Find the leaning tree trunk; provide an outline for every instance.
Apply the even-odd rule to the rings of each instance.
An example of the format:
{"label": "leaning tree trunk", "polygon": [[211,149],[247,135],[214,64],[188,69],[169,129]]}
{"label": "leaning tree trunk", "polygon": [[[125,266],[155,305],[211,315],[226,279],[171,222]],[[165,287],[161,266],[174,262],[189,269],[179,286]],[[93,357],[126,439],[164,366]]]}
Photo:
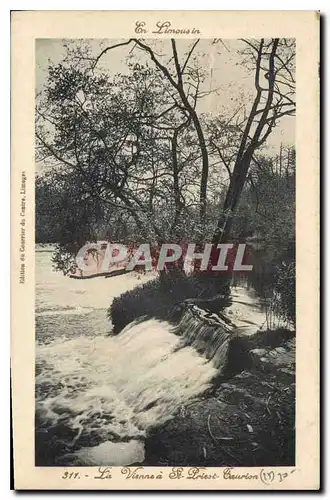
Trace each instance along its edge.
{"label": "leaning tree trunk", "polygon": [[222,243],[228,242],[231,234],[234,216],[236,210],[239,203],[246,180],[251,159],[252,158],[248,150],[243,156],[242,159],[236,162],[224,203],[223,211],[218,220],[217,226],[213,236],[213,241],[211,242],[215,245]]}

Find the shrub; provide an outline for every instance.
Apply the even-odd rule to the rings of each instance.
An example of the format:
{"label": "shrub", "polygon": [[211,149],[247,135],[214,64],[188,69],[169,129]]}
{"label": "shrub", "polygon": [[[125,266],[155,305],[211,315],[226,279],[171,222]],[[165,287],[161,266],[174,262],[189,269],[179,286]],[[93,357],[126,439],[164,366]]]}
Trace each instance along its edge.
{"label": "shrub", "polygon": [[117,334],[131,322],[142,316],[155,318],[168,321],[174,323],[179,319],[178,314],[180,314],[180,305],[184,300],[192,298],[203,298],[208,299],[220,293],[229,295],[229,288],[226,280],[219,277],[215,278],[193,275],[189,276],[183,275],[173,275],[170,273],[167,275],[163,275],[132,290],[124,293],[114,299],[108,311],[113,324],[113,333]]}
{"label": "shrub", "polygon": [[277,276],[278,276],[275,288],[278,299],[276,303],[276,311],[279,316],[291,323],[295,324],[296,312],[296,279],[295,262],[284,262],[279,266]]}
{"label": "shrub", "polygon": [[290,240],[287,244],[287,247],[283,250],[275,258],[271,251],[264,251],[254,252],[253,259],[253,272],[248,275],[247,280],[249,284],[253,287],[262,299],[264,303],[267,315],[267,326],[270,328],[275,328],[279,320],[295,325],[296,289],[295,250],[295,242]]}

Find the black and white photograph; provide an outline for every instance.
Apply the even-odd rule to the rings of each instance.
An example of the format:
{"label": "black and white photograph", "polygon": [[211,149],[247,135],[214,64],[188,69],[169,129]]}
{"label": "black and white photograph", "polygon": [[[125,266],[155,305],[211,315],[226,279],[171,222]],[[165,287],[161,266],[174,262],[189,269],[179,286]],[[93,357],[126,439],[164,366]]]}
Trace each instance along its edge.
{"label": "black and white photograph", "polygon": [[[295,354],[296,336],[296,81],[296,38],[203,38],[197,30],[187,39],[166,20],[155,23],[154,38],[38,38],[35,42],[35,467],[121,466],[123,475],[143,474],[144,467],[190,467],[194,476],[206,467],[222,467],[229,480],[237,467],[296,466]],[[135,35],[143,37],[143,20],[136,23]]]}

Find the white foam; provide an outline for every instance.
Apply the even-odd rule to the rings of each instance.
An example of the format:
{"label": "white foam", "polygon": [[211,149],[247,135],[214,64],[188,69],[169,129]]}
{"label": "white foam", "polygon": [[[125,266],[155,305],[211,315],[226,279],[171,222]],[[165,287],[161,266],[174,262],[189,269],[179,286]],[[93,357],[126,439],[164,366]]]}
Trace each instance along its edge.
{"label": "white foam", "polygon": [[126,442],[114,443],[110,441],[107,441],[95,447],[89,448],[82,448],[71,455],[72,457],[77,459],[87,466],[113,466],[130,465],[136,463],[140,463],[144,461],[145,455],[144,444],[140,441],[133,440]]}

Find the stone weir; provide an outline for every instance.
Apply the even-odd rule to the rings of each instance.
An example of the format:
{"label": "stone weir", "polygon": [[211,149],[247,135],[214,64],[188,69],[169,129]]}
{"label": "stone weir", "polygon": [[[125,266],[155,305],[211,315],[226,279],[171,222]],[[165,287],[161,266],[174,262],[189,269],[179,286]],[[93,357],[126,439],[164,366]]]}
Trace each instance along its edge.
{"label": "stone weir", "polygon": [[234,339],[252,336],[261,330],[266,325],[266,316],[262,309],[259,299],[253,292],[241,287],[232,289],[231,296],[232,300],[230,306],[217,313],[211,311],[207,309],[207,305],[208,301],[196,300],[186,301],[184,304],[184,310],[180,322],[174,329],[174,333],[181,336],[181,342],[180,347],[191,345],[202,355],[213,362],[220,374],[225,370],[229,353],[229,348],[230,344]]}

